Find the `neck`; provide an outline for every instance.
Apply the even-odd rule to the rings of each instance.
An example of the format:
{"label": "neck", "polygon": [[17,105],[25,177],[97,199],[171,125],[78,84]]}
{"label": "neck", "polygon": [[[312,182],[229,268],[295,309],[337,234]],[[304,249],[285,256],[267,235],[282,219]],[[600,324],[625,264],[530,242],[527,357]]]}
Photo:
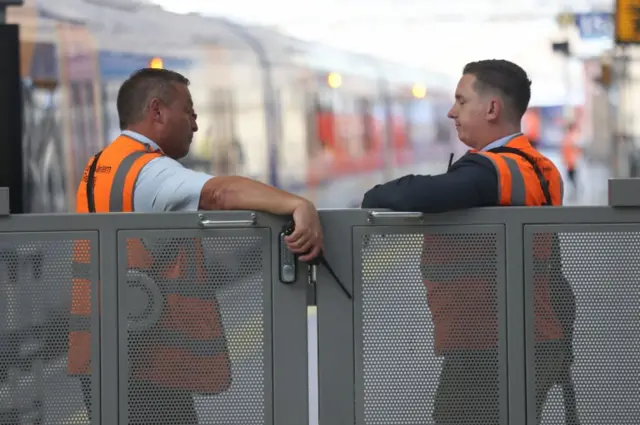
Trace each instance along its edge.
{"label": "neck", "polygon": [[149,139],[159,146],[159,148],[164,151],[165,150],[164,141],[162,137],[161,137],[148,126],[143,123],[141,124],[137,124],[128,126],[125,130],[131,131],[139,134]]}
{"label": "neck", "polygon": [[487,132],[487,137],[482,141],[481,145],[476,149],[481,149],[493,142],[501,139],[521,132],[521,128],[520,125],[505,125],[496,128],[492,131]]}
{"label": "neck", "polygon": [[136,125],[131,125],[124,129],[126,130],[134,132],[146,137],[156,142],[153,132],[149,130],[148,126],[147,126],[143,124],[134,124]]}

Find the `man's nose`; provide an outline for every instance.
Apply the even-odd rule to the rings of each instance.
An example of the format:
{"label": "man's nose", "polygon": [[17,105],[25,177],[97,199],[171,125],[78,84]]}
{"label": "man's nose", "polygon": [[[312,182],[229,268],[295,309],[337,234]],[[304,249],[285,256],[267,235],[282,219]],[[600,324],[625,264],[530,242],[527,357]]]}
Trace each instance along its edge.
{"label": "man's nose", "polygon": [[455,109],[455,106],[449,110],[449,111],[447,115],[449,119],[455,119],[457,116]]}

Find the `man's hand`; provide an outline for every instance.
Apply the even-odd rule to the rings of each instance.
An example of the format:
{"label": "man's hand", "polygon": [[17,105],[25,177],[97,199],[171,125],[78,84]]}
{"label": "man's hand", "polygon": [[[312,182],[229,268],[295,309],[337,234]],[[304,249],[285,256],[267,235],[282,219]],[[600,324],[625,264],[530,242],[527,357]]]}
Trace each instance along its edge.
{"label": "man's hand", "polygon": [[299,259],[304,262],[309,261],[321,254],[323,250],[323,237],[322,230],[318,213],[314,205],[310,202],[305,200],[293,211],[293,218],[295,225],[295,231],[290,235],[285,237],[285,241],[292,252],[296,254],[301,255]]}

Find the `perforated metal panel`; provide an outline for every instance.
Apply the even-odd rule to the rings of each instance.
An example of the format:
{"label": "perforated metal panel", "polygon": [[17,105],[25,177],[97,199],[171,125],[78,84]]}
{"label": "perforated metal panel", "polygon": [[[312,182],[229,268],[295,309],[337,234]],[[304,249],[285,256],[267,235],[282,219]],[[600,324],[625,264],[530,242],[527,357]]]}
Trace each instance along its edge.
{"label": "perforated metal panel", "polygon": [[361,273],[361,300],[356,300],[356,335],[362,325],[361,356],[363,414],[358,422],[368,425],[468,424],[486,425],[499,423],[500,401],[498,326],[498,286],[503,284],[504,273],[503,230],[501,226],[485,226],[482,232],[470,227],[430,229],[426,233],[365,235],[358,238],[362,263],[354,265]]}
{"label": "perforated metal panel", "polygon": [[[537,413],[541,415],[541,424],[576,424],[574,417],[566,417],[564,394],[568,395],[569,409],[573,398],[567,376],[572,377],[577,415],[581,425],[602,424],[630,425],[640,423],[640,388],[637,383],[640,372],[640,292],[637,287],[640,280],[640,227],[626,231],[615,231],[613,226],[583,226],[572,233],[570,225],[564,233],[549,233],[544,226],[528,226],[529,249],[525,256],[527,264],[526,284],[535,295],[533,309],[535,317],[534,348],[535,389],[529,403],[536,402]],[[575,324],[573,334],[573,363],[569,370],[566,366],[571,364],[570,346],[565,342],[571,339],[548,341],[558,320],[564,332],[562,337],[569,336],[574,312],[571,301],[575,297]],[[556,237],[561,251],[556,251],[548,263],[542,261],[548,243]],[[544,305],[548,301],[552,309]]]}
{"label": "perforated metal panel", "polygon": [[[261,425],[271,423],[267,406],[271,402],[269,353],[271,283],[269,233],[268,229],[252,230],[217,230],[210,233],[213,237],[193,238],[183,232],[163,232],[163,238],[152,238],[135,231],[136,236],[145,236],[143,240],[127,236],[128,282],[126,301],[128,334],[128,423],[178,425],[198,424]],[[152,263],[142,264],[138,261],[141,251],[140,240],[151,255]]]}
{"label": "perforated metal panel", "polygon": [[90,308],[93,288],[97,285],[98,267],[95,261],[94,250],[97,246],[97,234],[85,233],[76,241],[73,234],[65,233],[63,238],[39,235],[39,241],[30,236],[5,234],[0,236],[0,423],[4,425],[33,424],[89,424],[93,402],[91,390],[92,378],[88,375],[84,381],[86,388],[86,404],[80,380],[67,374],[67,357],[69,342],[72,283],[72,265],[74,244],[83,251],[88,261],[83,271],[90,284],[81,298],[85,305]]}

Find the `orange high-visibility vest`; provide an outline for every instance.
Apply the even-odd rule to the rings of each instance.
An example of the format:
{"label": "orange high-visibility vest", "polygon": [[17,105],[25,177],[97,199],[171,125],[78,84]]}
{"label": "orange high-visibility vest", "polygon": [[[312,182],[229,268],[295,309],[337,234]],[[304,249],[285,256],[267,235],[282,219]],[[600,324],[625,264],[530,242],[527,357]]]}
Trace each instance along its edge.
{"label": "orange high-visibility vest", "polygon": [[[489,234],[464,234],[464,245],[459,235],[427,234],[424,240],[422,259],[422,272],[435,331],[435,352],[441,354],[456,350],[473,350],[496,349],[498,344],[497,279],[498,274],[495,254],[498,244],[497,238]],[[563,184],[561,175],[553,163],[533,148],[525,136],[517,136],[505,144],[506,150],[515,149],[524,154],[536,163],[541,175],[540,179],[529,161],[516,153],[470,152],[488,157],[495,167],[498,177],[498,204],[504,206],[523,206],[562,205]],[[562,326],[551,302],[548,268],[538,266],[551,260],[553,242],[553,234],[547,234],[534,240],[534,283],[535,340],[540,341],[554,340],[563,338]],[[543,185],[545,185],[551,202],[547,203]]]}
{"label": "orange high-visibility vest", "polygon": [[[163,304],[158,320],[147,329],[139,331],[129,331],[129,352],[136,351],[130,357],[131,374],[136,380],[149,381],[161,386],[207,394],[216,394],[227,390],[231,383],[231,369],[228,348],[217,301],[209,284],[204,264],[204,255],[200,241],[188,238],[178,240],[172,239],[150,250],[140,238],[129,238],[127,243],[128,270],[135,270],[155,281]],[[164,155],[159,151],[154,151],[144,144],[125,136],[120,136],[87,164],[84,175],[77,192],[76,213],[132,212],[135,181],[142,168],[151,160]],[[91,315],[90,248],[87,241],[78,241],[74,248],[73,282],[69,342],[68,373],[74,375],[86,375],[91,373]],[[91,211],[86,189],[93,173],[93,211]],[[97,160],[92,174],[91,165]]]}

